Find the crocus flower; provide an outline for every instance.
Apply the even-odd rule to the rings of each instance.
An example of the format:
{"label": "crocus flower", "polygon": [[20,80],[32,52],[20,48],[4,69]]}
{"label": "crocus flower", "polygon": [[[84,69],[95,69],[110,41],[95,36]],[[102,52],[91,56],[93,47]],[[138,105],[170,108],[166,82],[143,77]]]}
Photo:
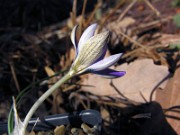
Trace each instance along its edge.
{"label": "crocus flower", "polygon": [[95,31],[97,27],[97,24],[92,24],[84,31],[80,38],[78,43],[77,44],[76,38],[77,26],[74,27],[71,34],[71,40],[74,46],[76,53],[76,57],[71,67],[70,72],[71,75],[76,75],[83,74],[88,72],[93,73],[99,75],[103,77],[110,78],[116,78],[125,75],[125,72],[123,71],[118,71],[108,68],[113,65],[118,61],[122,54],[123,53],[116,54],[106,58],[103,57],[105,56],[107,49],[107,43],[109,36],[109,32],[107,31],[99,34],[95,34]]}
{"label": "crocus flower", "polygon": [[98,34],[95,35],[95,31],[97,27],[97,24],[93,24],[90,26],[85,30],[80,38],[79,43],[78,42],[77,44],[76,37],[77,26],[74,27],[71,34],[71,39],[76,51],[76,57],[68,73],[45,92],[31,108],[25,118],[23,122],[22,123],[18,117],[16,109],[14,103],[15,119],[15,124],[14,131],[10,134],[13,135],[25,135],[26,128],[31,118],[34,113],[45,99],[54,91],[61,85],[74,76],[77,75],[89,72],[92,73],[108,78],[115,78],[123,76],[126,73],[123,71],[118,71],[108,68],[117,62],[121,56],[122,55],[121,53],[113,55],[109,56],[111,57],[104,58],[105,55],[107,50],[107,43],[109,36],[109,31]]}

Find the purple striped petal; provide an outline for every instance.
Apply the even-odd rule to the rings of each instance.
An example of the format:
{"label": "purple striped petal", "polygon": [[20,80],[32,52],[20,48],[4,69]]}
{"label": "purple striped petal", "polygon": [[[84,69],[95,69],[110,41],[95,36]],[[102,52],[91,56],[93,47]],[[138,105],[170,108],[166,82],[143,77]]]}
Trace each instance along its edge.
{"label": "purple striped petal", "polygon": [[93,36],[97,27],[97,24],[93,24],[89,26],[83,33],[79,41],[78,46],[78,51],[80,51],[83,47],[83,46],[87,40]]}
{"label": "purple striped petal", "polygon": [[111,69],[104,69],[106,70],[95,71],[91,72],[93,73],[101,76],[102,77],[110,79],[112,79],[124,76],[126,73],[125,71],[118,71]]}
{"label": "purple striped petal", "polygon": [[74,46],[74,48],[77,56],[78,53],[77,50],[77,44],[76,33],[78,25],[76,25],[73,29],[71,33],[71,40]]}
{"label": "purple striped petal", "polygon": [[122,53],[120,53],[118,54],[112,55],[106,58],[95,63],[87,68],[87,70],[93,71],[97,71],[105,69],[115,64],[119,59],[121,57]]}

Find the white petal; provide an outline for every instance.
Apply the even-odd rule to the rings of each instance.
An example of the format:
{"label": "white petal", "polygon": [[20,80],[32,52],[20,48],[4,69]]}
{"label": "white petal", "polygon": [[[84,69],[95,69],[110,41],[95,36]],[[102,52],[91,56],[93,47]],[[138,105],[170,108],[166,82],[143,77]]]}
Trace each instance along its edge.
{"label": "white petal", "polygon": [[24,128],[23,122],[21,121],[18,115],[16,108],[16,103],[14,97],[13,99],[13,104],[14,118],[15,123],[13,131],[11,134],[12,135],[22,135],[22,132]]}
{"label": "white petal", "polygon": [[99,61],[88,67],[88,70],[93,71],[97,71],[105,69],[113,65],[118,61],[122,54],[123,53],[119,53],[119,54],[112,55],[100,61]]}
{"label": "white petal", "polygon": [[93,36],[97,27],[97,24],[93,24],[89,26],[83,33],[79,41],[78,46],[78,51],[80,51],[83,47],[83,46],[87,40]]}
{"label": "white petal", "polygon": [[78,53],[78,54],[71,67],[71,70],[73,70],[77,73],[86,71],[86,69],[94,63],[95,63],[103,57],[107,48],[107,41],[109,36],[109,32],[108,31],[106,32],[102,32],[104,33],[97,34],[86,41],[82,49]]}
{"label": "white petal", "polygon": [[78,51],[77,53],[77,44],[76,33],[78,25],[76,25],[73,29],[71,33],[71,40],[74,46],[74,48],[77,56]]}

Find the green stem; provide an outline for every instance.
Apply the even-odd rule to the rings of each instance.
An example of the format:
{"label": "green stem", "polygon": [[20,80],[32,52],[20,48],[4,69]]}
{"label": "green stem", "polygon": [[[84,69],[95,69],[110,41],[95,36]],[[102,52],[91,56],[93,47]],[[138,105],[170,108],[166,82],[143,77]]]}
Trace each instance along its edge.
{"label": "green stem", "polygon": [[[59,75],[60,74],[61,74],[67,71],[68,70],[64,70],[59,72],[58,72],[53,75],[49,77],[44,78],[38,81],[32,83],[25,88],[17,95],[16,100],[17,106],[18,106],[24,96],[27,95],[31,88],[36,85],[39,84],[45,80],[49,80],[49,79]],[[14,117],[13,108],[13,104],[12,106],[9,113],[8,120],[8,135],[9,135],[13,132],[14,126]]]}
{"label": "green stem", "polygon": [[58,87],[67,81],[71,78],[72,78],[72,74],[71,76],[68,72],[65,76],[58,81],[45,92],[34,104],[29,111],[25,118],[23,123],[24,125],[23,132],[22,130],[22,135],[25,135],[25,131],[28,125],[28,123],[33,115],[34,113],[43,102],[43,101],[49,97],[57,88],[60,88]]}

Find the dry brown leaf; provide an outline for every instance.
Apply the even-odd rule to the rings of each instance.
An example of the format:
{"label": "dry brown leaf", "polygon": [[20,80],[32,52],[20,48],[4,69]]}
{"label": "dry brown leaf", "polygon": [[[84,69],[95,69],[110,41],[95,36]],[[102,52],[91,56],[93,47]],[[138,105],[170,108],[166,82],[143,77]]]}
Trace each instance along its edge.
{"label": "dry brown leaf", "polygon": [[35,135],[35,132],[34,131],[30,131],[32,132],[28,133],[28,135]]}
{"label": "dry brown leaf", "polygon": [[69,60],[72,62],[75,58],[75,54],[76,56],[74,48],[70,48],[69,53]]}
{"label": "dry brown leaf", "polygon": [[32,44],[38,44],[43,41],[38,37],[38,36],[30,34],[23,34],[24,39],[28,42]]}
{"label": "dry brown leaf", "polygon": [[160,39],[158,39],[161,43],[162,44],[165,46],[169,45],[170,44],[175,44],[180,42],[180,40],[179,35],[163,34],[162,34]]}
{"label": "dry brown leaf", "polygon": [[[47,74],[49,77],[55,75],[55,73],[50,67],[46,66],[45,65],[45,70]],[[54,78],[49,79],[49,83],[52,84],[56,82],[57,82],[57,78],[56,77],[52,77]]]}
{"label": "dry brown leaf", "polygon": [[[179,84],[180,80],[180,68],[178,68],[175,72],[173,79],[172,77],[171,79],[167,84],[167,85],[164,90],[158,90],[157,92],[156,99],[164,108],[168,108],[174,106],[180,105],[180,82]],[[168,119],[168,121],[177,133],[178,134],[180,134],[180,121],[172,119]],[[175,116],[180,118],[180,114],[178,113],[169,112],[166,114],[170,115]]]}
{"label": "dry brown leaf", "polygon": [[112,28],[116,28],[117,30],[121,28],[126,28],[130,25],[134,24],[135,23],[135,19],[134,19],[131,17],[126,17],[122,20],[117,22],[117,21],[110,22],[108,25],[108,27]]}
{"label": "dry brown leaf", "polygon": [[50,67],[46,66],[45,69],[46,72],[48,76],[51,76],[55,74],[55,73]]}
{"label": "dry brown leaf", "polygon": [[[139,102],[144,102],[144,100],[141,95],[140,92],[142,93],[144,97],[148,100],[150,96],[151,92],[157,84],[167,76],[169,72],[168,71],[168,67],[155,65],[151,59],[144,59],[140,60],[137,60],[132,63],[128,64],[126,63],[122,65],[117,67],[116,70],[125,71],[126,71],[126,75],[124,77],[112,80],[113,83],[116,88],[126,97],[132,100]],[[96,95],[104,96],[121,97],[110,84],[111,80],[99,77],[100,76],[94,75],[88,75],[88,77],[83,80],[83,84],[86,85],[90,85],[94,87],[88,87],[82,86],[82,90],[90,92]],[[164,82],[158,87],[164,87],[166,83],[166,82]]]}
{"label": "dry brown leaf", "polygon": [[63,125],[59,126],[57,126],[54,131],[54,134],[57,135],[64,135],[65,133],[65,126]]}
{"label": "dry brown leaf", "polygon": [[101,108],[101,115],[102,119],[108,121],[109,123],[110,119],[110,114],[108,110],[104,108]]}
{"label": "dry brown leaf", "polygon": [[[46,135],[46,134],[43,130],[42,132],[38,132],[37,135]],[[48,133],[47,132],[47,134],[48,134]]]}

